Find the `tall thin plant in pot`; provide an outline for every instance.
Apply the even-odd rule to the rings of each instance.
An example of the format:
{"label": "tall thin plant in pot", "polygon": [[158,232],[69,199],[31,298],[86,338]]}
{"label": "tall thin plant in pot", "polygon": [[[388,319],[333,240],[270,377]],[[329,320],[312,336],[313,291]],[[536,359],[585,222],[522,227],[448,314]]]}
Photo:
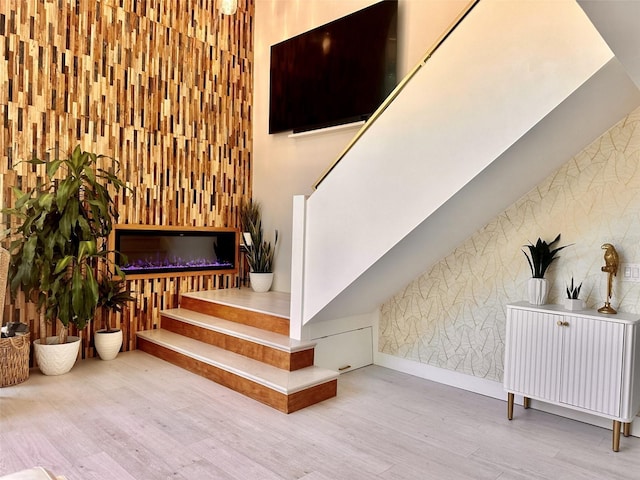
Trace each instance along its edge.
{"label": "tall thin plant in pot", "polygon": [[569,245],[561,246],[563,247],[552,248],[560,239],[560,233],[551,243],[543,242],[540,237],[535,244],[526,245],[528,252],[523,251],[531,269],[532,277],[529,281],[528,286],[528,293],[529,303],[536,305],[541,305],[546,303],[548,288],[546,280],[544,276],[547,270],[556,258],[557,253]]}
{"label": "tall thin plant in pot", "polygon": [[273,279],[273,267],[276,247],[278,240],[278,230],[275,230],[275,234],[273,246],[270,241],[265,240],[262,224],[262,218],[261,205],[251,199],[248,203],[242,205],[240,213],[242,226],[243,231],[247,232],[251,241],[245,243],[247,263],[249,264],[251,285],[254,291],[261,292],[268,291],[271,287]]}
{"label": "tall thin plant in pot", "polygon": [[[99,168],[96,163],[105,156],[83,151],[78,145],[66,158],[43,160],[34,158],[25,162],[45,171],[45,182],[27,193],[13,187],[17,199],[13,208],[4,210],[16,226],[10,232],[11,239],[9,248],[11,255],[9,274],[10,289],[14,300],[20,290],[24,293],[26,299],[35,303],[40,314],[40,339],[34,342],[39,367],[47,374],[60,374],[44,371],[38,352],[45,350],[44,346],[49,344],[66,345],[70,339],[78,343],[73,360],[67,371],[74,365],[79,345],[78,337],[67,338],[69,327],[73,324],[80,332],[94,316],[99,300],[99,280],[102,275],[108,275],[111,270],[105,267],[110,263],[107,239],[118,216],[114,200],[109,190],[117,192],[126,187],[114,172]],[[58,337],[46,337],[46,321],[58,325]],[[112,268],[116,275],[124,275],[115,264]],[[119,163],[111,158],[116,169]]]}

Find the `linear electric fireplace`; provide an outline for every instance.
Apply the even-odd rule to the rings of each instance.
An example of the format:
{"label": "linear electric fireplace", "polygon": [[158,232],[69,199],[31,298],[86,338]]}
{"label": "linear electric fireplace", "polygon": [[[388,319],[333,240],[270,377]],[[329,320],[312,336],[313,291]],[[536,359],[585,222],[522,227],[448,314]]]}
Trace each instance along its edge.
{"label": "linear electric fireplace", "polygon": [[115,226],[112,247],[117,252],[115,261],[130,279],[138,276],[165,276],[190,274],[227,273],[237,273],[237,266],[239,241],[237,230],[229,228],[197,227],[157,227],[125,224]]}

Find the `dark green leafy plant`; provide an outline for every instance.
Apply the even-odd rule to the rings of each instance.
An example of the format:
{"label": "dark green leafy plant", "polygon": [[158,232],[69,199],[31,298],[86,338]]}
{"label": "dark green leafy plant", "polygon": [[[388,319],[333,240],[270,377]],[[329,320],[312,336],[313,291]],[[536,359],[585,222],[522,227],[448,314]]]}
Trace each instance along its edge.
{"label": "dark green leafy plant", "polygon": [[548,244],[539,238],[534,246],[534,244],[525,245],[529,250],[529,256],[523,249],[523,252],[528,261],[533,278],[544,278],[544,275],[550,265],[556,258],[557,253],[568,246],[570,245],[567,245],[553,249],[550,248],[559,241],[561,235],[559,234],[553,241]]}
{"label": "dark green leafy plant", "polygon": [[109,311],[121,313],[129,302],[135,301],[135,297],[132,296],[132,292],[127,288],[127,284],[124,278],[116,276],[105,275],[99,280],[98,287],[98,299],[97,308],[102,309],[102,327],[107,333],[112,331],[109,319]]}
{"label": "dark green leafy plant", "polygon": [[567,298],[569,299],[573,299],[577,300],[579,298],[579,294],[581,289],[582,283],[576,287],[574,287],[574,281],[573,276],[571,280],[571,285],[566,287]]}
{"label": "dark green leafy plant", "polygon": [[264,239],[264,235],[261,218],[261,205],[252,200],[247,204],[243,204],[240,211],[241,223],[243,231],[249,233],[251,240],[250,244],[245,245],[247,250],[246,257],[252,273],[271,273],[273,269],[275,250],[278,240],[278,231],[275,229],[275,237],[273,245]]}
{"label": "dark green leafy plant", "polygon": [[[61,344],[65,342],[69,324],[81,329],[93,318],[100,299],[100,282],[102,277],[115,275],[124,279],[124,274],[116,264],[112,269],[108,268],[110,263],[107,240],[118,214],[108,188],[118,192],[126,186],[113,172],[97,168],[97,160],[107,157],[84,151],[77,145],[68,158],[45,161],[35,158],[25,162],[46,169],[46,181],[40,186],[26,193],[17,188],[12,188],[17,198],[14,208],[2,210],[19,223],[10,233],[12,240],[9,247],[11,258],[9,273],[10,288],[13,298],[21,289],[28,300],[35,302],[39,310],[49,322],[59,321],[62,325],[59,334]],[[41,338],[45,335],[45,326],[41,325]],[[116,168],[119,163],[112,159]],[[60,169],[62,174],[55,178]]]}

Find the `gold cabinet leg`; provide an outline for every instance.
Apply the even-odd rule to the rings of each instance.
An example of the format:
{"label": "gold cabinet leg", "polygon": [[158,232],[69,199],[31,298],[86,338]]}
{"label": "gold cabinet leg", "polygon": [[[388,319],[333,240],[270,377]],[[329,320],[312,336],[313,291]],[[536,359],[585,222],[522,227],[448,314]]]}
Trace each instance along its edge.
{"label": "gold cabinet leg", "polygon": [[514,394],[509,392],[508,395],[508,420],[512,420],[513,418],[514,395]]}
{"label": "gold cabinet leg", "polygon": [[524,409],[526,409],[530,408],[530,399],[527,397],[523,397],[523,405]]}
{"label": "gold cabinet leg", "polygon": [[625,437],[629,437],[630,435],[630,430],[631,424],[630,422],[628,423],[623,423],[623,434]]}
{"label": "gold cabinet leg", "polygon": [[620,438],[621,422],[613,420],[613,444],[612,448],[614,452],[619,452]]}

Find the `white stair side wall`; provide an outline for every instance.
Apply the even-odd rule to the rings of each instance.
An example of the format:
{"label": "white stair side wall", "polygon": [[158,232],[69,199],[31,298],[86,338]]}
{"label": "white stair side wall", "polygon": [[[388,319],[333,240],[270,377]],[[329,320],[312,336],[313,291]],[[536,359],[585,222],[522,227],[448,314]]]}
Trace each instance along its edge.
{"label": "white stair side wall", "polygon": [[483,0],[471,13],[378,120],[343,159],[307,201],[304,256],[303,322],[307,322],[396,244],[474,178],[612,58],[612,53],[577,4],[569,1],[539,2],[510,2]]}

